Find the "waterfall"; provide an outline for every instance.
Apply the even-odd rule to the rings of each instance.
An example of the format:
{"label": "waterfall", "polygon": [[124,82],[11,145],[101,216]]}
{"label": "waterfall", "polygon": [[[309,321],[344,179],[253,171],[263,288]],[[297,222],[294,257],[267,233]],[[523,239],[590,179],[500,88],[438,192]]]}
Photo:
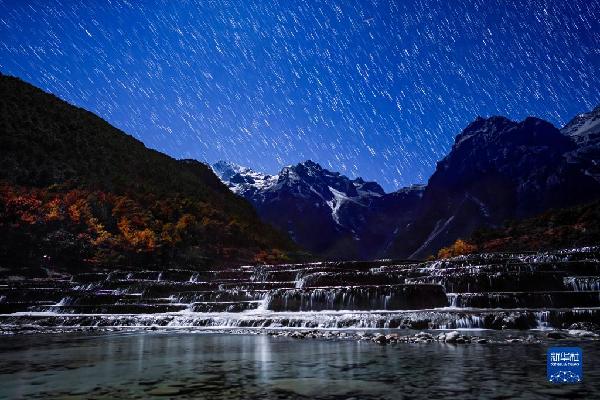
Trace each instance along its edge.
{"label": "waterfall", "polygon": [[564,277],[564,282],[567,287],[574,291],[600,291],[600,277],[596,277],[584,276],[580,277],[574,276]]}
{"label": "waterfall", "polygon": [[459,306],[457,305],[459,294],[455,293],[447,293],[446,295],[448,299],[448,306],[451,307],[455,308]]}
{"label": "waterfall", "polygon": [[600,323],[600,248],[581,250],[527,254],[500,253],[472,255],[432,262],[396,264],[392,261],[368,263],[337,262],[312,264],[249,266],[207,271],[179,269],[99,272],[75,274],[68,278],[0,280],[0,322],[36,324],[36,318],[48,325],[152,326],[237,327],[328,328],[464,328],[514,329],[564,327],[580,321]]}

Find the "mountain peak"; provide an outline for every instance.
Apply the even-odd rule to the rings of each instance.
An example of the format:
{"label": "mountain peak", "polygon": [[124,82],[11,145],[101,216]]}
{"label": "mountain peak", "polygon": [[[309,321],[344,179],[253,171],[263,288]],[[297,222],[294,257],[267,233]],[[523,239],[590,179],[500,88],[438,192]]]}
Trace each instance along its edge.
{"label": "mountain peak", "polygon": [[469,139],[477,135],[486,134],[492,134],[497,131],[502,130],[511,125],[516,125],[516,122],[502,116],[493,116],[486,118],[479,116],[460,133],[456,136],[454,145],[457,146]]}
{"label": "mountain peak", "polygon": [[298,164],[298,165],[302,165],[308,168],[323,169],[320,164],[317,163],[309,159],[305,161]]}
{"label": "mountain peak", "polygon": [[212,165],[212,169],[222,182],[228,186],[234,193],[244,196],[245,193],[249,191],[253,192],[256,190],[269,187],[277,182],[278,177],[258,172],[246,167],[230,162],[221,160]]}
{"label": "mountain peak", "polygon": [[577,143],[584,143],[597,138],[600,138],[600,105],[598,105],[590,112],[579,114],[566,124],[560,131],[565,135],[572,137]]}
{"label": "mountain peak", "polygon": [[493,116],[486,118],[478,117],[471,123],[459,134],[455,137],[454,149],[461,147],[465,144],[469,143],[469,147],[474,146],[479,146],[485,143],[497,142],[504,145],[513,144],[524,144],[533,145],[536,143],[541,144],[553,142],[565,142],[564,138],[560,134],[557,128],[549,122],[536,117],[530,116],[519,122],[514,121],[502,116]]}
{"label": "mountain peak", "polygon": [[[287,231],[300,242],[304,244],[312,242],[314,234],[311,230],[304,232],[300,221],[313,219],[327,226],[329,238],[352,234],[353,228],[361,224],[373,202],[382,203],[385,192],[378,183],[366,181],[362,178],[351,179],[337,172],[333,172],[310,160],[306,160],[295,165],[283,167],[277,176],[269,176],[255,172],[248,168],[238,166],[225,162],[214,164],[213,169],[230,189],[253,203],[261,215],[280,229]],[[293,217],[290,215],[297,211],[298,215]],[[290,220],[296,221],[289,227]],[[356,215],[362,215],[361,219]]]}
{"label": "mountain peak", "polygon": [[212,168],[218,176],[226,175],[228,179],[229,178],[237,173],[248,171],[250,169],[229,161],[220,160],[213,164]]}
{"label": "mountain peak", "polygon": [[303,176],[317,176],[327,172],[330,172],[325,169],[319,164],[309,159],[303,162],[297,164],[293,166],[286,167],[291,171]]}

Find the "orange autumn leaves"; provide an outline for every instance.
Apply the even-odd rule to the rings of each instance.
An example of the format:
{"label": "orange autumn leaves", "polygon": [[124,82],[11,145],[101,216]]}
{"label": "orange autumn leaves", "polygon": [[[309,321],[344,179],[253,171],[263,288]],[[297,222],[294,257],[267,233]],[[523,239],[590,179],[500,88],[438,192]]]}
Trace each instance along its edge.
{"label": "orange autumn leaves", "polygon": [[0,198],[4,206],[3,215],[3,223],[8,224],[14,229],[25,229],[27,225],[40,227],[46,226],[48,230],[64,229],[76,234],[94,246],[106,245],[140,252],[147,251],[154,251],[158,245],[175,245],[178,241],[173,239],[179,236],[163,232],[164,225],[149,212],[143,212],[140,204],[125,196],[118,196],[98,191],[88,191],[75,189],[65,192],[54,192],[50,189],[26,188],[3,184],[0,188]]}
{"label": "orange autumn leaves", "polygon": [[[114,262],[125,255],[150,255],[153,261],[169,262],[179,254],[186,253],[179,261],[192,261],[199,257],[229,257],[234,255],[239,243],[246,240],[247,228],[234,219],[228,219],[206,204],[183,196],[168,198],[156,198],[148,193],[138,200],[129,196],[81,189],[37,188],[23,187],[0,182],[0,227],[5,237],[19,233],[22,237],[31,239],[31,244],[46,243],[54,237],[64,241],[66,232],[77,249],[77,254],[85,254],[86,261],[97,263]],[[272,249],[257,250],[255,261],[265,261],[278,257]],[[132,262],[136,261],[130,257],[120,262]],[[190,248],[196,253],[190,255]]]}
{"label": "orange autumn leaves", "polygon": [[460,238],[451,245],[443,248],[439,250],[437,257],[439,259],[444,259],[454,257],[461,255],[465,255],[473,253],[477,251],[477,246],[471,243],[465,241]]}

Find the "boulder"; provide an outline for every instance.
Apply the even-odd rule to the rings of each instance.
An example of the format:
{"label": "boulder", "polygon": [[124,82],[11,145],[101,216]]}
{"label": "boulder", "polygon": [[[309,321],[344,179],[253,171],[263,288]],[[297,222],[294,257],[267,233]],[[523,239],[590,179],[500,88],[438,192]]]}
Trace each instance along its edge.
{"label": "boulder", "polygon": [[383,344],[387,343],[387,340],[385,335],[381,334],[378,334],[374,336],[372,340],[377,343]]}
{"label": "boulder", "polygon": [[562,339],[566,337],[566,336],[563,332],[557,331],[551,331],[546,334],[546,337],[550,339]]}
{"label": "boulder", "polygon": [[579,330],[592,331],[592,332],[596,331],[600,331],[600,326],[594,323],[590,322],[578,322],[574,323],[569,326],[569,330]]}
{"label": "boulder", "polygon": [[445,335],[445,342],[448,343],[456,343],[460,336],[460,333],[457,331],[453,331],[448,333]]}
{"label": "boulder", "polygon": [[599,337],[600,335],[597,334],[593,332],[584,330],[570,330],[569,329],[568,334],[572,336],[583,337]]}
{"label": "boulder", "polygon": [[433,335],[429,333],[425,332],[420,332],[415,335],[417,338],[426,339],[433,339]]}

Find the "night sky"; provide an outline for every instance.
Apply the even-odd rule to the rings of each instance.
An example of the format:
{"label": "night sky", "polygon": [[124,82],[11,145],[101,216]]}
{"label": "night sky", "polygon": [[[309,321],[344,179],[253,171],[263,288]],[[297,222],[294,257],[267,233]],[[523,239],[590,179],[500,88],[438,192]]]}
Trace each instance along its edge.
{"label": "night sky", "polygon": [[600,103],[600,0],[512,1],[473,0],[409,1],[197,1],[0,1],[0,72],[17,76],[76,105],[88,109],[152,147],[178,158],[194,158],[212,163],[222,158],[273,174],[282,166],[312,159],[333,170],[378,181],[387,190],[427,180],[437,162],[449,150],[454,136],[477,116],[502,115],[518,120],[533,114],[561,126],[579,112],[588,111]]}

